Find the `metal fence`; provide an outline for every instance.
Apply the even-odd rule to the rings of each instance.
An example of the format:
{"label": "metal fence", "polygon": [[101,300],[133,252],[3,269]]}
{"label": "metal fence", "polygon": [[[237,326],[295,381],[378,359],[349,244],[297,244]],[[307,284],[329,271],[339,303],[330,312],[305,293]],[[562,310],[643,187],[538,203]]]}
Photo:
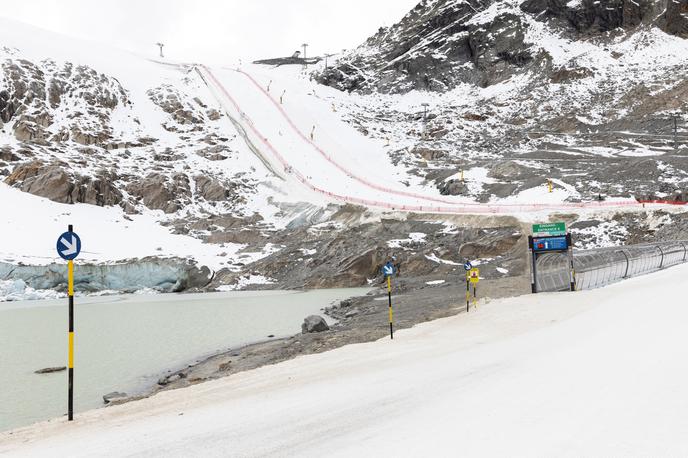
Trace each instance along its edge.
{"label": "metal fence", "polygon": [[[688,261],[688,241],[676,241],[647,244],[632,245],[588,250],[573,250],[576,290],[583,290],[596,288],[628,278],[653,272]],[[540,256],[537,262],[537,285],[538,291],[564,291],[570,289],[568,257],[564,254],[552,253]]]}

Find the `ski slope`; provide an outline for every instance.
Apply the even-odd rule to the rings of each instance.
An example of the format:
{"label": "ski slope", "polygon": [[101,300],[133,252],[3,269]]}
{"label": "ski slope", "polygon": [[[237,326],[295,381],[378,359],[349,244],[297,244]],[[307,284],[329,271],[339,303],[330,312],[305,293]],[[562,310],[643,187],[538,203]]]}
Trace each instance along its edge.
{"label": "ski slope", "polygon": [[303,357],[117,407],[77,414],[73,425],[59,419],[0,436],[0,456],[245,456],[561,456],[688,456],[688,392],[684,386],[688,371],[688,334],[684,333],[688,314],[681,285],[688,266],[681,266],[593,291],[532,295],[495,301],[480,306],[476,311],[398,331],[393,342],[387,339]]}
{"label": "ski slope", "polygon": [[443,196],[433,187],[421,182],[402,166],[394,165],[385,150],[385,145],[373,139],[368,138],[343,121],[334,111],[336,107],[318,96],[316,90],[329,93],[328,99],[344,96],[333,89],[311,84],[302,80],[291,70],[269,72],[264,66],[254,65],[236,69],[222,68],[218,70],[201,65],[201,76],[230,116],[240,121],[246,131],[252,134],[251,142],[260,146],[262,160],[291,184],[292,189],[304,188],[310,189],[319,201],[323,196],[333,202],[358,204],[374,208],[419,212],[457,214],[463,213],[474,214],[517,214],[555,210],[618,209],[644,208],[634,199],[615,198],[602,202],[565,202],[572,192],[559,189],[554,193],[549,193],[544,189],[533,188],[521,195],[489,203],[478,203],[465,196]]}

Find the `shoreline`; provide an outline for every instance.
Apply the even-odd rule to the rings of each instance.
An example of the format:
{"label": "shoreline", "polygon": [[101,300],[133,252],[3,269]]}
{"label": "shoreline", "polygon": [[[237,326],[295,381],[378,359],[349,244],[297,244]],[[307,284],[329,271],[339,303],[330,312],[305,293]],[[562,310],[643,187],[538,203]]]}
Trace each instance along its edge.
{"label": "shoreline", "polygon": [[[160,392],[182,388],[246,371],[286,361],[299,356],[329,351],[343,346],[374,341],[389,336],[387,295],[385,289],[375,285],[367,295],[346,299],[335,305],[323,308],[323,314],[338,321],[327,332],[300,334],[279,338],[270,338],[198,358],[195,363],[190,363],[179,369],[172,369],[161,374],[157,382],[136,392],[132,395],[113,400],[102,407],[113,406],[151,397]],[[400,277],[396,279],[395,292],[393,302],[395,322],[394,331],[412,327],[418,324],[460,314],[465,312],[464,289],[457,283],[445,283],[435,286],[426,285],[424,279]],[[478,306],[492,299],[522,295],[531,292],[527,276],[520,276],[481,281],[483,296],[479,298]]]}

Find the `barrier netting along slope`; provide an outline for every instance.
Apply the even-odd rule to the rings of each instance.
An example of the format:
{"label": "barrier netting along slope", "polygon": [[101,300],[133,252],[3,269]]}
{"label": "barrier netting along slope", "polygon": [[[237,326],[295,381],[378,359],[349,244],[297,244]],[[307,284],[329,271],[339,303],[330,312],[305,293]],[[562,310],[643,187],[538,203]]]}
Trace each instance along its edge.
{"label": "barrier netting along slope", "polygon": [[546,210],[597,209],[622,208],[639,208],[645,204],[652,205],[674,204],[674,202],[656,201],[641,201],[633,199],[620,200],[556,203],[515,203],[485,204],[472,202],[457,203],[450,200],[386,187],[370,181],[345,167],[301,131],[280,103],[276,100],[249,74],[241,69],[233,70],[245,76],[271,102],[297,136],[308,146],[312,148],[337,169],[367,188],[389,195],[428,201],[428,205],[402,204],[386,201],[363,198],[332,192],[315,185],[277,150],[263,133],[257,128],[255,123],[241,107],[237,101],[206,65],[199,65],[209,81],[222,95],[245,122],[246,127],[280,165],[286,171],[308,189],[329,199],[342,202],[397,211],[458,214],[509,214],[535,212]]}

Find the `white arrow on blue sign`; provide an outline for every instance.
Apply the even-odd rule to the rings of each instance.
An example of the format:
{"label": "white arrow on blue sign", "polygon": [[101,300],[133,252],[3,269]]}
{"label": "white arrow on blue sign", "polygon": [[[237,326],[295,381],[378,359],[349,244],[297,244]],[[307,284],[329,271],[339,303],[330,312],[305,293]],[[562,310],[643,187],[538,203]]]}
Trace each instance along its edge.
{"label": "white arrow on blue sign", "polygon": [[464,264],[464,268],[466,271],[470,271],[472,268],[473,267],[471,262],[470,261],[466,261]]}
{"label": "white arrow on blue sign", "polygon": [[78,235],[73,232],[65,232],[58,238],[56,246],[58,254],[61,258],[69,261],[75,259],[79,254],[81,250],[81,241]]}

